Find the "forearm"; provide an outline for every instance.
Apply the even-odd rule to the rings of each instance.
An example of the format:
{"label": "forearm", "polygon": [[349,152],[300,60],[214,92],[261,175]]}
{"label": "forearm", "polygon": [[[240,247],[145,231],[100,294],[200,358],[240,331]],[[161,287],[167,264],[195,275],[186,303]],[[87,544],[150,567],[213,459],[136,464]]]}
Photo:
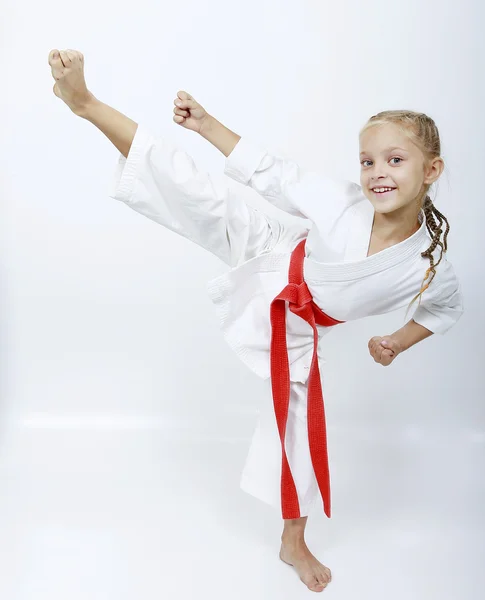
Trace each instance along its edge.
{"label": "forearm", "polygon": [[86,104],[83,108],[76,112],[77,115],[91,122],[106,135],[123,156],[127,157],[137,129],[138,124],[115,109],[100,101],[93,96],[92,100]]}
{"label": "forearm", "polygon": [[398,342],[402,348],[402,351],[406,350],[417,343],[433,335],[433,332],[415,322],[412,318],[408,323],[392,334],[392,338]]}
{"label": "forearm", "polygon": [[241,137],[226,127],[209,114],[201,129],[200,134],[203,137],[207,140],[223,153],[225,157],[229,156],[241,138]]}

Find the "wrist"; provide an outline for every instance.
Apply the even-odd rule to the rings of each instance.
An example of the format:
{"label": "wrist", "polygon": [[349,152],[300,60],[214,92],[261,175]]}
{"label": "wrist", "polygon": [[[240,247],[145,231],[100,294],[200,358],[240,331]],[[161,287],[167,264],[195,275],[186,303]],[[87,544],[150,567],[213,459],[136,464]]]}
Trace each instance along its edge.
{"label": "wrist", "polygon": [[89,93],[85,100],[78,104],[72,111],[75,115],[85,119],[89,121],[92,112],[100,102],[93,94]]}
{"label": "wrist", "polygon": [[402,350],[403,351],[407,350],[416,344],[430,336],[434,333],[423,326],[421,326],[412,319],[398,330],[390,336],[401,346]]}
{"label": "wrist", "polygon": [[389,336],[398,347],[399,348],[399,352],[401,353],[409,349],[409,342],[406,338],[406,335],[400,330],[390,335]]}
{"label": "wrist", "polygon": [[217,121],[214,117],[208,114],[207,114],[205,118],[203,120],[200,127],[199,134],[206,139],[207,139],[208,134],[212,131]]}
{"label": "wrist", "polygon": [[241,138],[235,133],[226,127],[209,114],[199,130],[199,134],[203,137],[223,153],[226,158],[230,155]]}

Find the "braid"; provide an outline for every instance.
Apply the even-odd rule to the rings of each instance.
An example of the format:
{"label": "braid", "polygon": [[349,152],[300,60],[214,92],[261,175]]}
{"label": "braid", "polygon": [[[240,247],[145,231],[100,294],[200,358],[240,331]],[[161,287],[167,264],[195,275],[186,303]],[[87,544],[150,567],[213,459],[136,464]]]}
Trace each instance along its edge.
{"label": "braid", "polygon": [[[443,255],[447,250],[447,239],[450,228],[450,226],[446,218],[434,205],[429,195],[426,195],[423,205],[423,211],[425,216],[427,229],[432,239],[431,244],[427,250],[420,254],[425,258],[429,258],[430,262],[430,266],[426,271],[420,291],[412,300],[409,305],[407,310],[417,298],[421,302],[421,297],[424,292],[429,286],[436,274],[436,268],[441,262]],[[436,265],[434,262],[433,252],[438,245],[441,248],[440,257]],[[446,228],[442,242],[440,238],[443,232],[443,223],[446,223]],[[431,275],[431,278],[425,286],[424,283]],[[434,218],[436,217],[438,222]]]}

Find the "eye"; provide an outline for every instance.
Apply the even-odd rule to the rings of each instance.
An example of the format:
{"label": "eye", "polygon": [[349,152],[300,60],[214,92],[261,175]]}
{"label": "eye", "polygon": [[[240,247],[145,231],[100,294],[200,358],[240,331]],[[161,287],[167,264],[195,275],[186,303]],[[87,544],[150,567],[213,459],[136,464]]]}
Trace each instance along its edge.
{"label": "eye", "polygon": [[[373,162],[367,159],[362,161],[361,160],[361,165],[365,167],[366,166],[365,163],[368,162]],[[404,160],[403,159],[399,157],[394,157],[390,159],[391,161],[396,159],[400,161]],[[398,163],[392,163],[395,164],[400,164]]]}

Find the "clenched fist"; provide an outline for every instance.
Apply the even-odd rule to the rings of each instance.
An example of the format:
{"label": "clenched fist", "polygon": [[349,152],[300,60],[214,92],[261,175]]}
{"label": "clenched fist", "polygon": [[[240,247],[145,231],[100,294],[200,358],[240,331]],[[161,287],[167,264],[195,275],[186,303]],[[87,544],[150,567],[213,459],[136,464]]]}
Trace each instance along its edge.
{"label": "clenched fist", "polygon": [[208,121],[210,117],[203,107],[189,94],[184,91],[178,91],[177,97],[174,101],[175,107],[173,120],[178,124],[187,129],[200,133],[201,130]]}
{"label": "clenched fist", "polygon": [[53,88],[54,94],[66,103],[75,114],[79,114],[94,97],[87,88],[84,75],[84,58],[80,51],[73,50],[52,50],[49,54],[48,61],[51,68],[52,75],[56,82]]}
{"label": "clenched fist", "polygon": [[403,349],[399,343],[391,336],[379,337],[381,336],[376,336],[371,338],[368,344],[369,352],[376,362],[386,366],[390,365],[391,363]]}

